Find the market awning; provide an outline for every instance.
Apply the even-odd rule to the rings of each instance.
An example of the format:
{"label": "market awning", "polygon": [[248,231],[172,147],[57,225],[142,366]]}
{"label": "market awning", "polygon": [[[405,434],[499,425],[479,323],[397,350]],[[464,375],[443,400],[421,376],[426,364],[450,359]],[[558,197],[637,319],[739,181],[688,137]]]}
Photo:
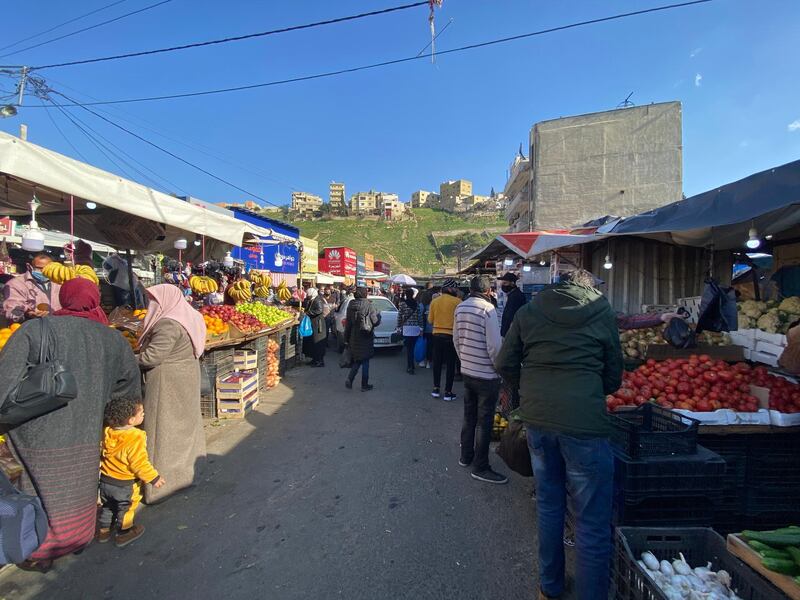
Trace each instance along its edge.
{"label": "market awning", "polygon": [[642,214],[613,222],[599,227],[597,232],[615,235],[636,235],[683,245],[700,246],[712,245],[718,250],[742,248],[747,238],[749,229],[755,227],[760,236],[774,235],[800,224],[800,160],[757,173],[740,180]]}
{"label": "market awning", "polygon": [[[42,205],[37,214],[37,221],[48,228],[61,231],[70,231],[70,195],[75,199],[74,230],[76,236],[95,240],[119,248],[158,250],[170,250],[175,239],[192,234],[198,234],[232,245],[241,245],[246,232],[253,230],[247,223],[184,201],[5,133],[0,132],[0,194],[3,198],[2,213],[26,222],[30,214],[28,205],[35,193]],[[86,202],[94,202],[98,207],[93,210],[86,208]]]}
{"label": "market awning", "polygon": [[543,235],[556,234],[568,234],[568,230],[555,230],[551,231],[540,231],[500,234],[486,246],[469,257],[469,261],[482,260],[490,260],[506,254],[510,251],[523,258],[529,256],[532,248],[539,237]]}

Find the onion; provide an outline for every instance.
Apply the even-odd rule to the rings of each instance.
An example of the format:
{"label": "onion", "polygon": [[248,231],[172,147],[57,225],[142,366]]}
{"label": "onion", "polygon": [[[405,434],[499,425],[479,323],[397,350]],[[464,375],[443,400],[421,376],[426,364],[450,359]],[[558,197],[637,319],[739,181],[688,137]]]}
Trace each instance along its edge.
{"label": "onion", "polygon": [[644,552],[641,556],[643,561],[649,570],[654,571],[658,571],[660,566],[659,562],[654,555],[650,552]]}

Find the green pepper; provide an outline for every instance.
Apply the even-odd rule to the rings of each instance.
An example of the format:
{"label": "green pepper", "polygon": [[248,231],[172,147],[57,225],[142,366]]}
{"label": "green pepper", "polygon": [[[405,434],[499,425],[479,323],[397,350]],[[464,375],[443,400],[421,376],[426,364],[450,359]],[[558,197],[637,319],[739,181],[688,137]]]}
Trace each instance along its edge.
{"label": "green pepper", "polygon": [[771,571],[788,575],[796,575],[800,570],[793,560],[790,560],[778,558],[762,558],[762,565],[766,568]]}

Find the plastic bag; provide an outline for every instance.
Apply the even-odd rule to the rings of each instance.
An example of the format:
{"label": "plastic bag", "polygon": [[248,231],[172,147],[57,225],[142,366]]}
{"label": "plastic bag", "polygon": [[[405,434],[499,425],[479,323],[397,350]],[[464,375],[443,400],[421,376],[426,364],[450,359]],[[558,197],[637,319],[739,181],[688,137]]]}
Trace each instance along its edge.
{"label": "plastic bag", "polygon": [[339,359],[339,364],[340,368],[350,368],[353,364],[353,360],[352,353],[348,345],[343,350]]}
{"label": "plastic bag", "polygon": [[304,338],[309,337],[313,335],[313,329],[311,321],[307,314],[301,320],[298,331],[300,336]]}
{"label": "plastic bag", "polygon": [[414,358],[417,363],[419,363],[426,360],[427,352],[427,341],[423,335],[419,335],[417,339],[414,349]]}
{"label": "plastic bag", "polygon": [[672,318],[664,330],[663,337],[666,342],[677,349],[695,348],[697,345],[695,332],[682,318]]}
{"label": "plastic bag", "polygon": [[707,330],[712,332],[733,331],[738,330],[738,320],[735,291],[731,288],[722,288],[714,279],[708,279],[702,296],[697,327],[697,333]]}
{"label": "plastic bag", "polygon": [[499,445],[496,452],[510,469],[525,477],[532,477],[533,473],[530,452],[528,447],[526,431],[523,423],[515,420],[511,420],[508,426],[501,436]]}

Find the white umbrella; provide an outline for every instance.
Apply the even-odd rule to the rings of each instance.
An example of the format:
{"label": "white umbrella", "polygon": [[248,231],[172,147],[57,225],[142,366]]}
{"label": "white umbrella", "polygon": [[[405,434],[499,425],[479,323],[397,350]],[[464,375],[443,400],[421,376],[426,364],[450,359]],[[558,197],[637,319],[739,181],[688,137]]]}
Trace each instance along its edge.
{"label": "white umbrella", "polygon": [[404,285],[409,286],[416,285],[416,281],[408,275],[404,274],[398,274],[391,278],[392,283],[398,285]]}

